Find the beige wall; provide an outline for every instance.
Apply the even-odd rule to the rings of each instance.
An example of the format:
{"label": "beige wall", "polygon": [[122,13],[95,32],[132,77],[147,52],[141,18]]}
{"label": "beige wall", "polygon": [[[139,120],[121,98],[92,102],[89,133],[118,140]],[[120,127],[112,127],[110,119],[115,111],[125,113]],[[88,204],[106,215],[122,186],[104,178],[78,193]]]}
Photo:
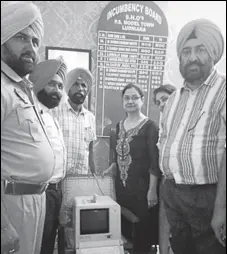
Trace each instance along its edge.
{"label": "beige wall", "polygon": [[[96,70],[97,30],[98,21],[103,9],[111,1],[32,1],[40,7],[43,15],[45,26],[44,46],[52,46],[91,49],[92,51],[92,71],[95,79]],[[169,81],[180,87],[182,83],[181,75],[178,70],[178,60],[176,54],[176,41],[177,35],[182,26],[189,21],[196,18],[208,18],[212,20],[220,26],[226,38],[226,1],[213,1],[205,3],[201,1],[153,1],[156,2],[166,15],[169,26],[169,39],[167,55],[167,61],[165,71],[165,77],[164,81]],[[218,66],[222,72],[226,72],[226,57],[223,57]],[[42,47],[41,52],[42,59],[44,59],[44,47]],[[95,95],[95,86],[93,89],[93,95]]]}

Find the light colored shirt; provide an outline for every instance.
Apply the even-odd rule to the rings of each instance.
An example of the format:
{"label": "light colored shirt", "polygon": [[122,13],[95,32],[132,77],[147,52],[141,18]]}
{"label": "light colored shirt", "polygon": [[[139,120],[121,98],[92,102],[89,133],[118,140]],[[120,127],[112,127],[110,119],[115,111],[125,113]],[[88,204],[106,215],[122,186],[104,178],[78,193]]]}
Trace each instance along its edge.
{"label": "light colored shirt", "polygon": [[47,182],[51,178],[54,171],[54,153],[49,140],[44,131],[41,124],[41,120],[37,116],[37,105],[32,104],[25,90],[31,89],[32,85],[25,77],[23,80],[7,65],[1,60],[1,180],[10,180],[39,183]]}
{"label": "light colored shirt", "polygon": [[67,157],[66,176],[72,176],[88,174],[89,172],[89,144],[96,139],[96,135],[95,118],[92,112],[89,111],[83,107],[80,113],[76,113],[68,102],[66,101],[53,110],[53,114],[55,115],[58,120],[63,133],[64,140],[67,151]]}
{"label": "light colored shirt", "polygon": [[165,176],[173,176],[177,184],[208,184],[217,183],[218,179],[218,172],[220,168],[222,156],[225,151],[226,133],[226,77],[214,70],[204,83],[197,89],[192,91],[187,88],[186,84],[171,95],[164,109],[161,121],[160,132],[160,137],[157,145],[160,151],[159,161],[161,170]]}
{"label": "light colored shirt", "polygon": [[55,155],[55,164],[54,173],[50,180],[48,181],[51,183],[56,183],[60,181],[60,180],[64,178],[66,169],[66,149],[64,143],[63,135],[58,122],[56,118],[53,116],[52,111],[45,106],[40,102],[38,102],[39,107],[44,124],[45,128],[46,128],[47,134],[52,145]]}

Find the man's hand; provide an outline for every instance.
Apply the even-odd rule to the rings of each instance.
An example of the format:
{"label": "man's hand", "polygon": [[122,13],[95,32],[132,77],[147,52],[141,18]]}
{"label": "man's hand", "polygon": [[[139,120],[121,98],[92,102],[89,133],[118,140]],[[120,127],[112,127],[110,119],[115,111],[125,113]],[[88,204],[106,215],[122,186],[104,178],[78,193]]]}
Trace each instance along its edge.
{"label": "man's hand", "polygon": [[14,253],[18,251],[20,247],[19,244],[19,237],[15,229],[10,225],[9,225],[1,229],[1,253],[4,254]]}
{"label": "man's hand", "polygon": [[157,205],[158,202],[158,198],[156,188],[149,188],[147,195],[148,206],[149,208],[154,206]]}
{"label": "man's hand", "polygon": [[220,243],[224,246],[226,245],[226,209],[224,208],[216,208],[214,212],[213,217],[211,223],[211,225],[217,238]]}

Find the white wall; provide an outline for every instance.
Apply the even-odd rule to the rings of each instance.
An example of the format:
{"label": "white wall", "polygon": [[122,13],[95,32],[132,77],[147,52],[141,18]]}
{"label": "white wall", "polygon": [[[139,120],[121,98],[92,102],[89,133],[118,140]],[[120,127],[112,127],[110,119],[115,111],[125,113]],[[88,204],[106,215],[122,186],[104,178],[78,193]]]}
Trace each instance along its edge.
{"label": "white wall", "polygon": [[166,71],[165,80],[172,82],[175,86],[180,87],[182,84],[182,78],[179,72],[179,64],[178,59],[176,53],[176,42],[177,36],[182,27],[188,22],[194,19],[203,18],[209,19],[215,23],[219,26],[223,34],[225,41],[225,50],[222,58],[220,62],[216,66],[221,72],[226,73],[226,18],[226,1],[210,1],[212,2],[204,1],[168,1],[168,8],[166,12],[166,16],[168,21],[169,27],[169,43],[168,47],[167,56],[168,60],[166,66]]}

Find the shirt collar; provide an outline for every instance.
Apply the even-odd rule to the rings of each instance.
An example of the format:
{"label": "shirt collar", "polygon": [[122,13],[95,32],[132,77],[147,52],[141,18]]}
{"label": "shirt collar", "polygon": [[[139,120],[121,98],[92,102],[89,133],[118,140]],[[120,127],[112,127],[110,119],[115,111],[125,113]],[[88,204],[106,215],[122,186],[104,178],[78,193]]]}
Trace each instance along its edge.
{"label": "shirt collar", "polygon": [[41,111],[46,112],[51,112],[49,108],[47,108],[44,104],[39,101],[39,106]]}
{"label": "shirt collar", "polygon": [[27,76],[23,78],[22,78],[11,68],[3,61],[1,59],[1,71],[4,72],[5,75],[12,80],[17,83],[19,83],[23,85],[24,86],[33,87],[33,86],[32,82],[29,81],[27,77]]}
{"label": "shirt collar", "polygon": [[5,75],[6,75],[11,79],[17,83],[21,82],[22,80],[22,79],[17,73],[13,71],[13,69],[8,66],[5,62],[1,60],[1,71],[5,73]]}
{"label": "shirt collar", "polygon": [[[217,71],[214,67],[211,73],[203,83],[200,87],[204,85],[212,87],[214,84],[213,80],[215,80],[217,76]],[[188,90],[187,83],[185,80],[183,86],[181,89],[181,91],[184,89]]]}
{"label": "shirt collar", "polygon": [[[82,104],[81,112],[80,110],[79,114],[84,114],[85,115],[88,111]],[[68,110],[73,110],[71,111],[76,112],[74,110],[69,103],[68,100],[65,102]]]}
{"label": "shirt collar", "polygon": [[214,84],[213,80],[215,80],[218,75],[218,73],[216,69],[214,68],[213,70],[206,80],[205,80],[204,84],[208,86],[213,86]]}

